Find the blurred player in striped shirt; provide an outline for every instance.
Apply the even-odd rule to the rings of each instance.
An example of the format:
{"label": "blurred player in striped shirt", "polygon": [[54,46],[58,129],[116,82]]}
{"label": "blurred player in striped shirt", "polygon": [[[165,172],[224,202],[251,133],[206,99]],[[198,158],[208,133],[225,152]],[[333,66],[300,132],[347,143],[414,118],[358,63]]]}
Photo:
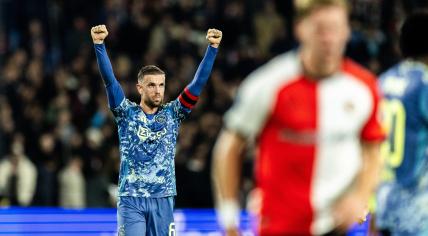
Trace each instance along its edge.
{"label": "blurred player in striped shirt", "polygon": [[229,235],[237,234],[239,205],[237,201],[242,151],[248,140],[255,140],[257,146],[255,178],[261,193],[261,206],[259,230],[260,236],[273,235],[343,235],[350,226],[363,218],[367,208],[368,199],[376,187],[380,166],[379,146],[385,135],[379,121],[378,107],[379,97],[375,76],[349,59],[342,58],[349,35],[348,9],[346,0],[297,0],[296,5],[297,12],[296,27],[296,35],[301,44],[298,50],[278,56],[251,74],[241,86],[234,104],[225,116],[225,126],[215,146],[213,172],[217,192],[219,220]]}

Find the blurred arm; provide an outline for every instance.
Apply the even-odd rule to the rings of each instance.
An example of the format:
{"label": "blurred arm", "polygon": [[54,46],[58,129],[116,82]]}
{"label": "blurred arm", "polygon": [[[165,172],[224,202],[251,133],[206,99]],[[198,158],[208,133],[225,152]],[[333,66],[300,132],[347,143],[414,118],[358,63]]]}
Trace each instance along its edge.
{"label": "blurred arm", "polygon": [[379,149],[380,145],[379,142],[363,142],[362,151],[362,167],[355,180],[354,187],[352,190],[336,202],[333,214],[335,218],[336,227],[344,232],[345,232],[356,222],[362,223],[366,218],[368,211],[368,205],[370,196],[373,194],[378,183],[379,175],[381,167],[381,161]]}
{"label": "blurred arm", "polygon": [[238,197],[242,163],[243,162],[242,155],[246,142],[247,141],[235,132],[226,130],[223,130],[220,134],[215,146],[213,156],[213,160],[212,179],[213,177],[216,204],[218,209],[219,221],[225,229],[232,229],[237,227],[239,223],[239,206]]}
{"label": "blurred arm", "polygon": [[367,202],[372,194],[373,194],[379,182],[381,167],[382,169],[382,163],[380,153],[380,142],[364,142],[362,145],[362,159],[363,161],[361,170],[356,180],[355,190],[358,195]]}

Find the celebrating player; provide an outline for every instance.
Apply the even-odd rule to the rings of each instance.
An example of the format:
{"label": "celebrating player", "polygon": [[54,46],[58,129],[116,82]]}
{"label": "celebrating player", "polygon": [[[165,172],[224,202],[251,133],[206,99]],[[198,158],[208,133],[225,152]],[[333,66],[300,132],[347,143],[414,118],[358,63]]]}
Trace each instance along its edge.
{"label": "celebrating player", "polygon": [[349,35],[348,9],[346,0],[297,0],[296,5],[297,14],[296,27],[296,35],[301,44],[300,49],[278,56],[251,74],[240,87],[237,98],[233,106],[225,115],[225,126],[218,139],[214,153],[213,176],[217,190],[219,221],[230,235],[237,235],[239,206],[237,201],[242,150],[249,139],[255,140],[257,147],[256,172],[256,183],[261,193],[261,205],[259,235],[330,235],[343,234],[349,226],[364,216],[369,198],[375,188],[380,167],[379,146],[385,135],[378,120],[378,106],[379,96],[374,75],[359,66],[349,59],[342,58]]}
{"label": "celebrating player", "polygon": [[140,104],[134,103],[125,98],[124,92],[116,79],[104,45],[104,41],[108,33],[105,25],[99,25],[91,28],[91,34],[95,49],[99,69],[107,91],[109,106],[113,113],[118,127],[120,154],[121,158],[119,182],[118,217],[118,234],[130,236],[135,235],[171,235],[174,230],[173,216],[174,198],[176,194],[176,186],[174,164],[175,147],[180,124],[190,113],[209,77],[222,37],[222,32],[216,29],[209,29],[206,36],[209,43],[206,53],[192,81],[173,102],[163,103],[165,87],[165,73],[156,66],[150,65],[142,67],[138,74],[138,80],[136,87],[141,97]]}

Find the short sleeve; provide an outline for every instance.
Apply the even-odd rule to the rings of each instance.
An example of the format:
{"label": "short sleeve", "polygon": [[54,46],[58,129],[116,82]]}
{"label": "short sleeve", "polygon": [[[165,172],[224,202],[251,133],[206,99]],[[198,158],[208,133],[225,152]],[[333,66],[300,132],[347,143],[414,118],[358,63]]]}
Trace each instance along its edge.
{"label": "short sleeve", "polygon": [[270,116],[275,104],[279,89],[286,84],[295,79],[300,72],[300,63],[296,52],[292,52],[280,55],[276,57],[250,74],[242,83],[239,88],[233,105],[227,112],[224,117],[225,128],[235,132],[248,139],[256,139],[261,132]]}
{"label": "short sleeve", "polygon": [[264,125],[266,116],[270,109],[270,105],[268,97],[270,95],[264,96],[263,89],[260,85],[260,80],[249,77],[241,84],[233,105],[227,112],[224,117],[225,127],[229,130],[234,131],[246,138],[255,138],[259,133]]}
{"label": "short sleeve", "polygon": [[367,142],[382,141],[385,137],[385,131],[382,126],[381,121],[380,106],[381,94],[379,88],[374,80],[367,84],[370,89],[372,97],[373,104],[371,112],[369,117],[367,121],[363,127],[361,134],[361,139]]}

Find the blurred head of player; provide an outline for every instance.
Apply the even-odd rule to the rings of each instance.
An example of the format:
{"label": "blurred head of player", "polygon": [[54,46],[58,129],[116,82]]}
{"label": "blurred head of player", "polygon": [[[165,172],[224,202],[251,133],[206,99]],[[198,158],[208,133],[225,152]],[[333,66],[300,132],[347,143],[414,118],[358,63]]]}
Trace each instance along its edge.
{"label": "blurred head of player", "polygon": [[296,36],[300,43],[301,56],[305,72],[310,76],[316,78],[321,78],[329,76],[335,73],[340,67],[345,49],[350,33],[350,29],[348,19],[348,8],[346,0],[295,0],[295,4],[297,16],[296,21]]}
{"label": "blurred head of player", "polygon": [[400,48],[402,53],[404,57],[425,61],[423,62],[428,63],[428,33],[425,29],[428,24],[428,10],[419,10],[408,16],[404,22],[401,29],[399,41],[400,41]]}
{"label": "blurred head of player", "polygon": [[138,82],[136,86],[138,91],[141,96],[141,102],[151,108],[155,108],[160,106],[163,103],[165,87],[165,72],[159,68],[153,65],[149,65],[141,68],[138,74]]}

